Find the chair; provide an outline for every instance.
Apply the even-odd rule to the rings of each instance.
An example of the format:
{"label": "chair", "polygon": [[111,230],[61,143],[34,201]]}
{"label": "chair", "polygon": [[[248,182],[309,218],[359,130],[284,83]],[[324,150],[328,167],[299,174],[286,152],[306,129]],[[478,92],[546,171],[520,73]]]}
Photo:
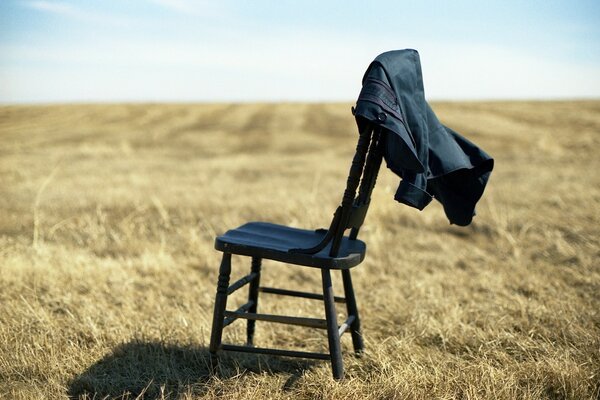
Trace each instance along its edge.
{"label": "chair", "polygon": [[[218,279],[210,342],[210,350],[213,368],[217,367],[219,350],[232,351],[326,360],[330,360],[334,379],[342,379],[344,374],[340,338],[344,332],[350,331],[355,353],[360,354],[363,349],[359,315],[351,278],[351,268],[362,262],[365,256],[366,246],[357,236],[365,218],[382,159],[383,148],[382,131],[378,126],[366,123],[359,136],[355,154],[353,158],[341,204],[334,213],[329,229],[307,230],[261,222],[250,222],[216,237],[215,248],[223,253]],[[329,353],[320,353],[256,347],[253,346],[255,321],[264,321],[323,329],[327,330]],[[262,259],[268,259],[301,266],[320,268],[322,277],[322,294],[259,286]],[[260,292],[272,294],[320,300],[324,302],[325,319],[256,313]],[[247,319],[247,343],[243,345],[222,344],[222,330],[238,319]],[[231,254],[251,257],[251,269],[249,274],[230,285]],[[226,310],[228,296],[249,283],[248,302],[233,311]],[[345,297],[334,296],[330,270],[341,270]],[[345,303],[348,317],[342,324],[338,325],[335,303]],[[349,236],[344,236],[346,229],[350,229]]]}

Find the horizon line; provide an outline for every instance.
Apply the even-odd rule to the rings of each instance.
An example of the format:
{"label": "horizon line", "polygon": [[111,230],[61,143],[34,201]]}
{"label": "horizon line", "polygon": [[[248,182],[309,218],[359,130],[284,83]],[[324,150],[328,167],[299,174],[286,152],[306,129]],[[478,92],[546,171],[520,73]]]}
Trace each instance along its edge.
{"label": "horizon line", "polygon": [[[200,99],[196,100],[126,100],[117,99],[113,100],[83,100],[61,101],[20,101],[8,102],[0,101],[0,106],[43,106],[66,105],[113,105],[121,104],[126,105],[145,104],[149,105],[206,104],[319,104],[333,104],[346,103],[351,104],[356,102],[356,100],[346,99],[306,99],[294,100],[290,99],[272,100],[267,99],[239,100],[204,100]],[[600,96],[566,96],[564,97],[515,97],[511,98],[507,97],[473,98],[436,98],[426,99],[427,102],[436,103],[474,103],[529,102],[571,102],[594,101],[600,101]]]}

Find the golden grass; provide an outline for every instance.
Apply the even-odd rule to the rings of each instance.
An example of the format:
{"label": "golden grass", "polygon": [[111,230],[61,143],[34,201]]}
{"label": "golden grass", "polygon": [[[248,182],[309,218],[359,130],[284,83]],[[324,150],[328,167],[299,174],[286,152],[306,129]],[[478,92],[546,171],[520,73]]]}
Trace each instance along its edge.
{"label": "golden grass", "polygon": [[[600,101],[578,102],[434,103],[439,118],[484,148],[496,158],[496,167],[473,224],[468,228],[450,227],[438,203],[421,213],[393,201],[398,179],[383,167],[362,236],[369,246],[366,261],[353,272],[368,352],[361,360],[350,356],[350,337],[344,337],[346,380],[333,382],[328,363],[231,354],[225,357],[220,378],[208,377],[207,351],[219,255],[212,247],[215,235],[249,220],[262,220],[309,228],[326,226],[340,199],[357,135],[348,104],[282,104],[10,106],[0,107],[0,398],[214,398],[363,399],[372,398],[597,399],[600,395],[600,124]],[[256,344],[323,350],[327,344],[324,332],[258,322]],[[319,290],[319,271],[264,261],[263,280],[266,285],[283,284],[290,289]],[[259,306],[263,312],[294,312],[299,315],[322,316],[321,302],[280,299],[264,294]],[[224,334],[227,342],[243,341],[244,323],[236,322]],[[248,271],[248,260],[234,257],[234,279]]]}

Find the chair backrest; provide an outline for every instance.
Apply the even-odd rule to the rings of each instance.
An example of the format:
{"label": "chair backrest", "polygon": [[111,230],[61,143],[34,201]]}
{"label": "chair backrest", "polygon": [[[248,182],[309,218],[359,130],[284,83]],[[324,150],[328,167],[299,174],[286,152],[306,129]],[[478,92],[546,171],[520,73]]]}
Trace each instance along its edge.
{"label": "chair backrest", "polygon": [[310,249],[293,249],[294,252],[313,254],[319,252],[331,242],[330,256],[335,257],[338,253],[344,233],[347,229],[351,229],[350,239],[355,240],[367,214],[372,192],[376,182],[383,155],[383,135],[379,126],[369,123],[360,131],[355,154],[353,158],[341,204],[335,212],[327,233],[320,243]]}

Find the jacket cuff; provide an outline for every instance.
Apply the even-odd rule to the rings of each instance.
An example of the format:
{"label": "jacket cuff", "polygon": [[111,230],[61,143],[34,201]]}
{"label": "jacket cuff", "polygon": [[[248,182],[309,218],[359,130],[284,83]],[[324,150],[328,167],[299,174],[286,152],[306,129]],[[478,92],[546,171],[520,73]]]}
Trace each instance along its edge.
{"label": "jacket cuff", "polygon": [[433,197],[429,193],[422,189],[404,180],[400,184],[398,188],[394,197],[396,201],[406,204],[417,209],[422,210],[432,201]]}

